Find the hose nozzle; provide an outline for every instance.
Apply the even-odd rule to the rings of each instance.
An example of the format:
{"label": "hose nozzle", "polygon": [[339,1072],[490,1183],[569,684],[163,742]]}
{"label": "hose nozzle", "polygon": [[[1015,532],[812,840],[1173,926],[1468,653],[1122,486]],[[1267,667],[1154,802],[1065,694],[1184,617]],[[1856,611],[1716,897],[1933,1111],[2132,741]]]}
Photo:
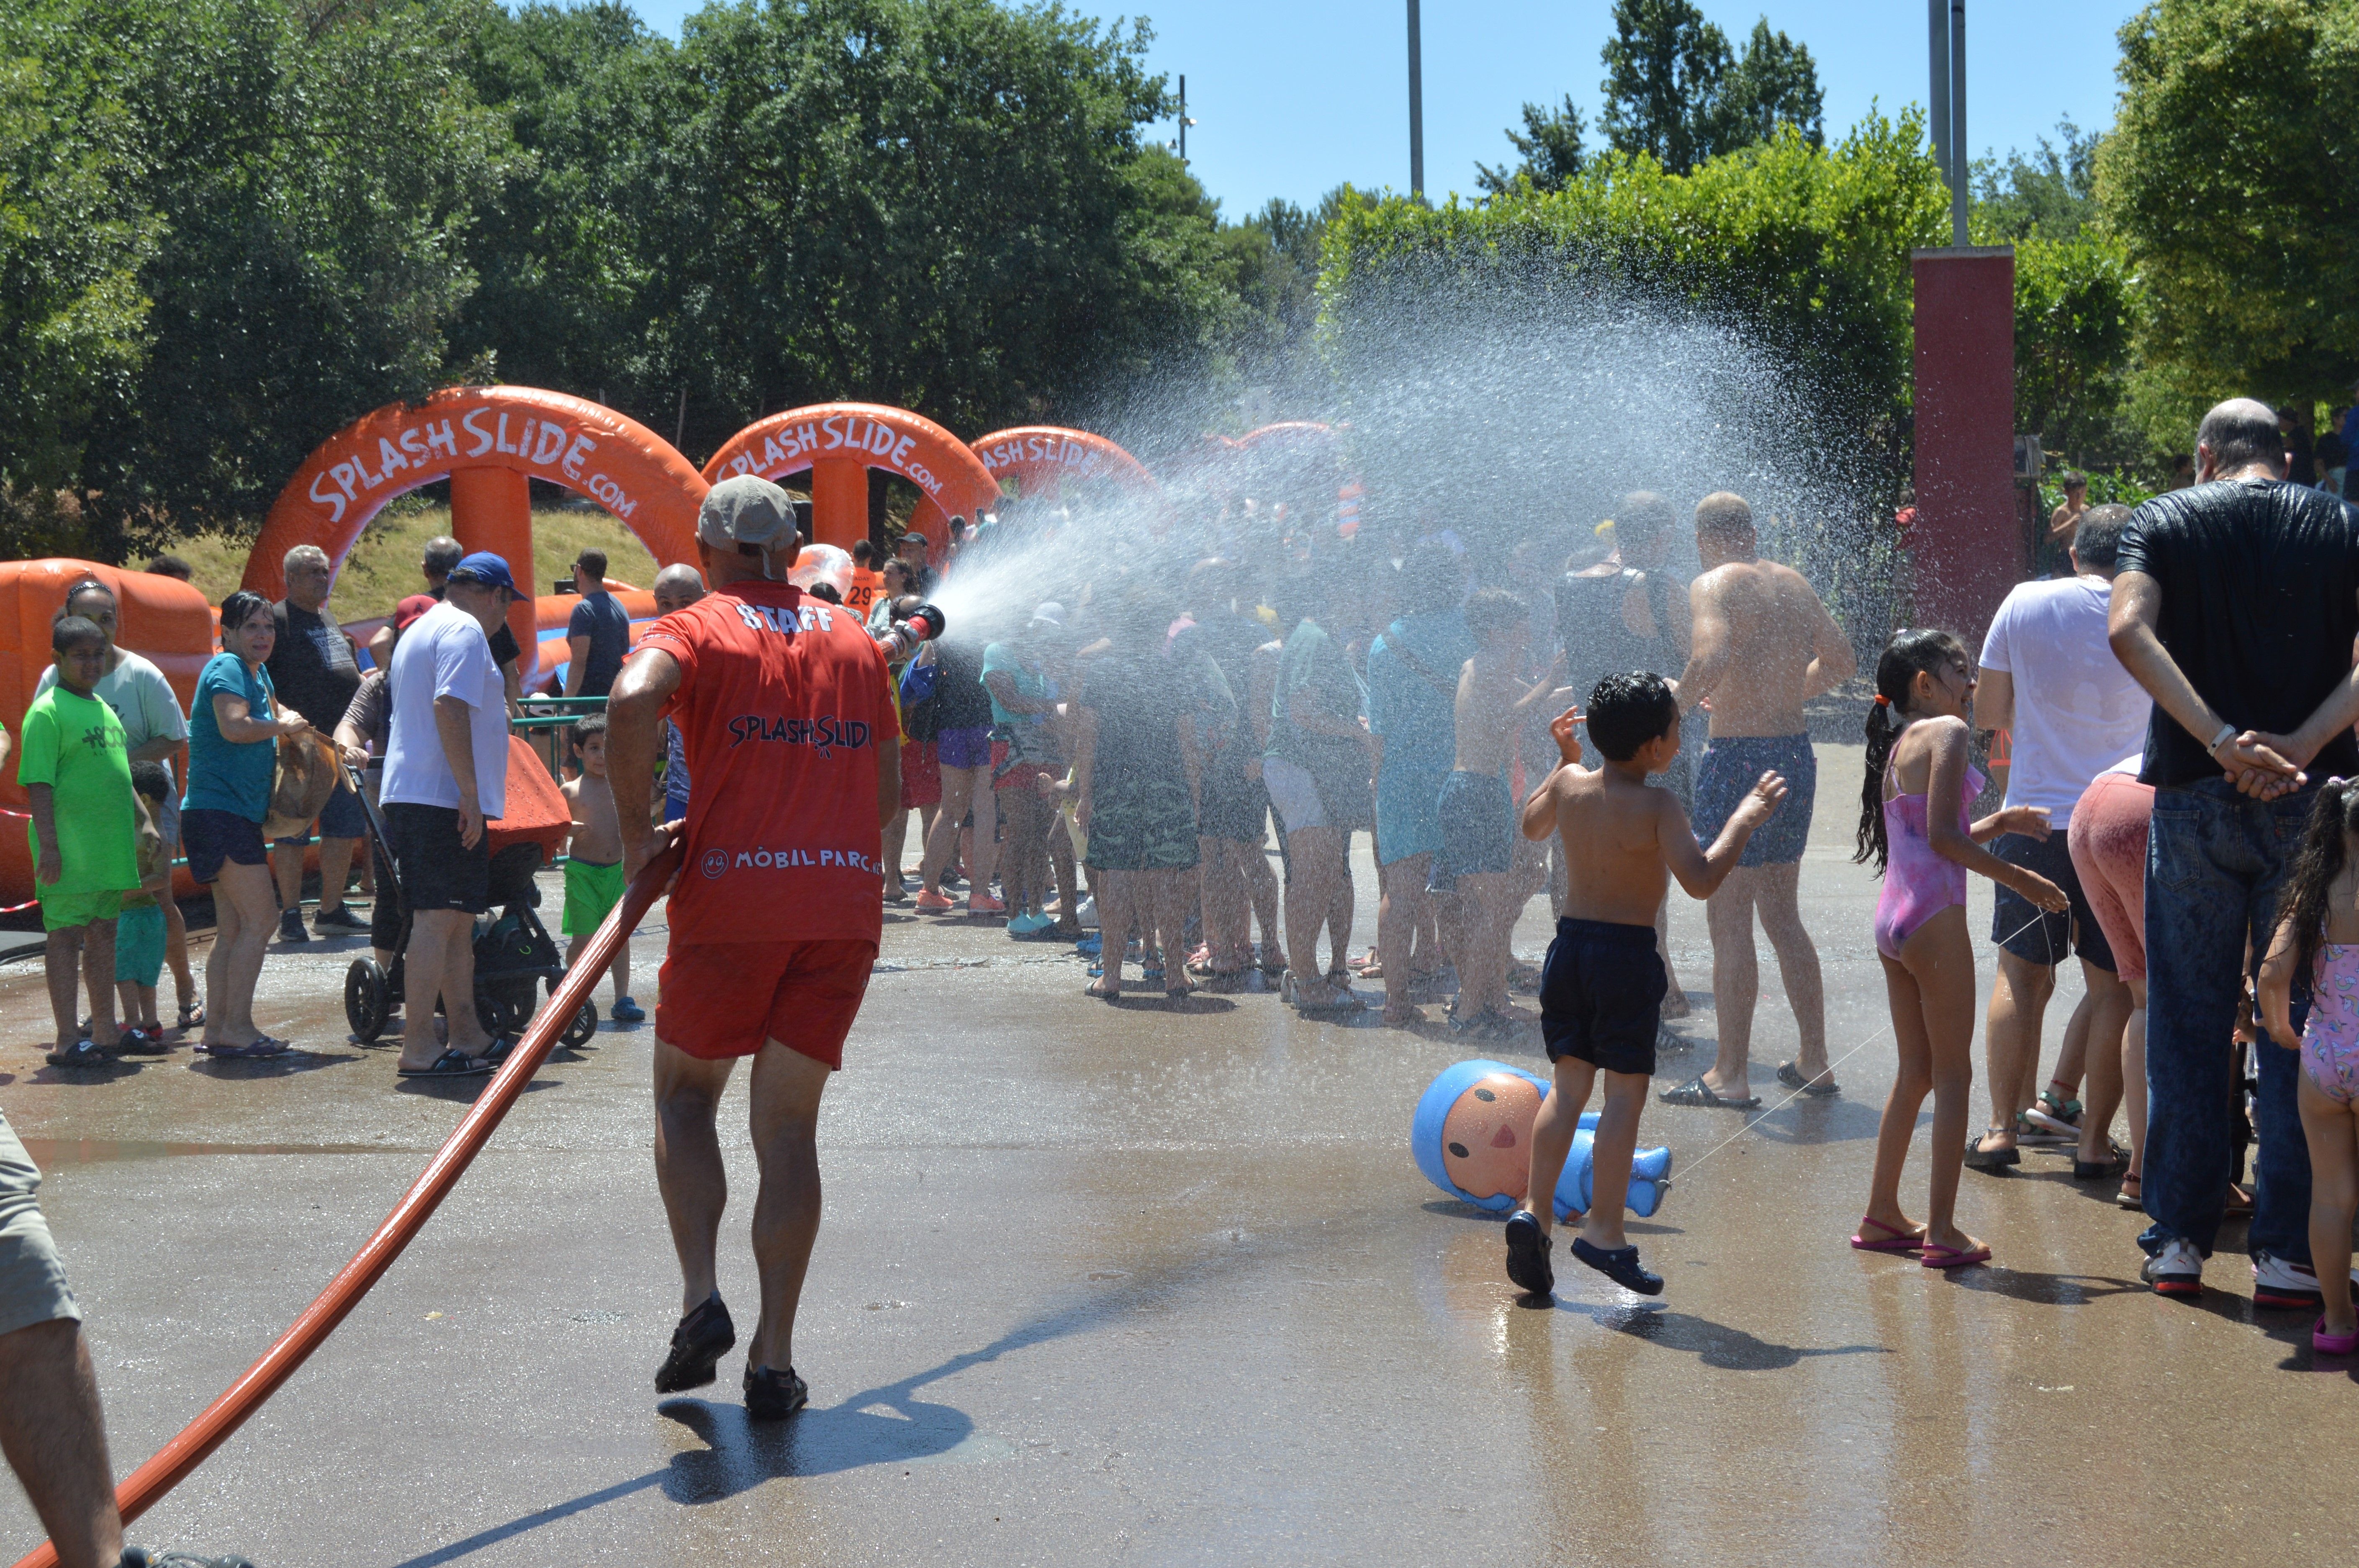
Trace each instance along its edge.
{"label": "hose nozzle", "polygon": [[897,659],[911,652],[920,643],[940,636],[946,626],[946,617],[938,607],[929,602],[919,606],[905,619],[893,622],[889,631],[878,639],[890,659]]}

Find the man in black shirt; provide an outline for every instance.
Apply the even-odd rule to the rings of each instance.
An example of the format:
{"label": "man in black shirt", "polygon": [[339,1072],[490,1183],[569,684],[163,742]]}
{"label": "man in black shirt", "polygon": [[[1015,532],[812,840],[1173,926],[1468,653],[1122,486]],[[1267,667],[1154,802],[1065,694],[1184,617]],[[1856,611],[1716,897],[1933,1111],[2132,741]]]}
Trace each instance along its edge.
{"label": "man in black shirt", "polygon": [[629,617],[605,586],[606,557],[602,550],[585,549],[579,553],[573,570],[576,590],[580,597],[569,618],[568,635],[570,656],[565,690],[566,697],[606,697],[629,647]]}
{"label": "man in black shirt", "polygon": [[[288,595],[273,606],[277,636],[266,665],[278,700],[330,731],[350,705],[361,677],[351,643],[326,606],[333,574],[328,557],[318,546],[305,545],[289,549],[283,562]],[[368,924],[344,907],[345,881],[364,825],[360,804],[342,778],[317,821],[321,855],[321,900],[312,925],[324,935],[368,931]],[[281,907],[280,940],[295,944],[310,940],[299,913],[306,833],[279,840],[271,852]]]}
{"label": "man in black shirt", "polygon": [[[2285,481],[2286,449],[2275,416],[2264,404],[2240,398],[2213,407],[2199,429],[2194,487],[2158,495],[2137,508],[2121,539],[2108,629],[2114,653],[2155,701],[2140,778],[2156,788],[2147,885],[2148,1125],[2141,1195],[2153,1224],[2138,1239],[2150,1257],[2144,1274],[2159,1293],[2194,1297],[2223,1214],[2233,1160],[2231,1039],[2245,975],[2274,935],[2275,907],[2313,800],[2310,773],[2359,774],[2359,677],[2351,657],[2359,629],[2359,514],[2331,495]],[[2264,1040],[2257,1050],[2258,1157],[2250,1243],[2257,1306],[2320,1309],[2308,1238],[2310,1170],[2297,1108],[2298,1042]]]}

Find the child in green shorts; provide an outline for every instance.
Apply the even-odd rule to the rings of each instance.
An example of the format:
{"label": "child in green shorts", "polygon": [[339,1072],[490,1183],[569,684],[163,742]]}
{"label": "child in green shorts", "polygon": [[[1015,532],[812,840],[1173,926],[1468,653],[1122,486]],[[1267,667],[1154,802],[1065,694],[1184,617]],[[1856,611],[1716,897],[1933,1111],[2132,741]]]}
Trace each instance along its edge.
{"label": "child in green shorts", "polygon": [[[619,824],[607,772],[605,717],[591,715],[574,727],[571,745],[580,770],[578,776],[560,786],[573,820],[568,847],[562,933],[570,938],[567,954],[568,968],[625,892]],[[630,954],[627,932],[609,966],[616,998],[608,1016],[616,1022],[634,1023],[644,1021],[646,1012],[629,995]]]}
{"label": "child in green shorts", "polygon": [[168,1050],[157,1009],[157,985],[165,956],[167,925],[162,900],[170,897],[171,853],[156,825],[163,811],[170,780],[159,762],[143,761],[131,763],[131,781],[141,812],[136,855],[139,891],[125,896],[115,925],[114,977],[125,1019],[139,1021],[124,1030],[120,1048],[126,1053],[160,1054]]}
{"label": "child in green shorts", "polygon": [[[56,686],[38,696],[24,714],[17,781],[29,792],[35,885],[47,935],[45,969],[56,1031],[56,1046],[47,1060],[60,1066],[105,1065],[118,1044],[114,988],[104,979],[114,968],[114,924],[124,892],[139,885],[136,851],[136,807],[131,785],[125,732],[113,710],[93,691],[106,666],[106,641],[99,626],[80,616],[61,616],[53,623],[52,644],[59,676]],[[91,1037],[81,1039],[76,1004],[85,945],[91,960]]]}

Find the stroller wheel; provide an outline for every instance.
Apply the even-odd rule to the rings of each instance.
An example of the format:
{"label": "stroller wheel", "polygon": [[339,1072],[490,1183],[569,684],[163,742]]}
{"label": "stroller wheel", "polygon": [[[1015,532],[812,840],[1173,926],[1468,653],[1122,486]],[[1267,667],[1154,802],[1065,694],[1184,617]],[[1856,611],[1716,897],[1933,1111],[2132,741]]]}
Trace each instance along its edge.
{"label": "stroller wheel", "polygon": [[496,1036],[515,1033],[520,1024],[506,998],[497,991],[488,988],[477,987],[474,1000],[479,1022],[487,1033]]}
{"label": "stroller wheel", "polygon": [[374,1042],[382,1034],[390,1011],[390,989],[386,976],[372,957],[356,957],[348,968],[344,995],[344,1011],[354,1038],[364,1044]]}
{"label": "stroller wheel", "polygon": [[570,1048],[578,1048],[588,1042],[593,1035],[597,1027],[599,1015],[594,1001],[585,999],[560,1036],[560,1043]]}

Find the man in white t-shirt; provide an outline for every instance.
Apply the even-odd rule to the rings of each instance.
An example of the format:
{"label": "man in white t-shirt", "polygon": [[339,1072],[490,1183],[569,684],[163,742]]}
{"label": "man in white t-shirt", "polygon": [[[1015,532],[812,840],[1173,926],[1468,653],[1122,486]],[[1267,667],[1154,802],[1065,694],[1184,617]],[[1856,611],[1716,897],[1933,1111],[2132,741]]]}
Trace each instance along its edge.
{"label": "man in white t-shirt", "polygon": [[[2106,625],[2116,549],[2130,510],[2107,504],[2082,513],[2069,550],[2075,575],[2019,584],[1995,615],[1983,650],[1974,711],[1978,727],[2012,731],[2005,803],[2044,811],[2050,828],[2044,836],[2006,833],[1990,846],[2000,860],[2037,871],[2068,892],[2070,911],[2047,914],[2003,885],[1996,889],[1992,938],[2000,950],[1986,1025],[1986,1069],[1993,1110],[1992,1125],[1966,1152],[1967,1165],[1991,1171],[2019,1163],[2018,1134],[2029,1129],[2058,1136],[2078,1136],[2073,1108],[2084,1057],[2093,1077],[2118,1070],[2116,1044],[2134,1004],[2073,868],[2065,836],[2073,806],[2093,779],[2125,753],[2142,748],[2151,700],[2110,650]],[[2058,1070],[2046,1093],[2035,1095],[2039,1041],[2058,966],[2069,954],[2080,957],[2087,989],[2066,1028]],[[2085,1173],[2076,1159],[2075,1175],[2115,1174],[2110,1162]]]}
{"label": "man in white t-shirt", "polygon": [[[490,1072],[501,1053],[483,1027],[473,1007],[473,922],[489,905],[489,852],[484,822],[504,814],[508,729],[504,680],[487,641],[517,592],[506,564],[498,555],[481,551],[465,557],[449,574],[445,600],[401,633],[386,680],[393,697],[381,795],[390,845],[412,924],[404,960],[404,1043],[398,1070],[405,1076],[466,1076]],[[433,1033],[434,1002],[439,993],[448,1022],[448,1043],[438,1043]]]}

